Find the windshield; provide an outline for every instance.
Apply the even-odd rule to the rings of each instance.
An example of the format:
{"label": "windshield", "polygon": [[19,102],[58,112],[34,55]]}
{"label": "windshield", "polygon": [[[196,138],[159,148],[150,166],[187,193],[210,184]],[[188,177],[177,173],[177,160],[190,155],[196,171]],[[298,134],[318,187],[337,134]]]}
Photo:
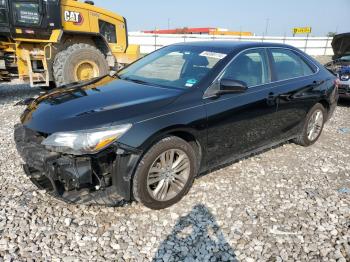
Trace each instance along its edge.
{"label": "windshield", "polygon": [[4,24],[8,22],[7,19],[6,3],[5,0],[0,0],[0,24]]}
{"label": "windshield", "polygon": [[189,88],[194,86],[206,77],[209,73],[221,60],[227,56],[227,51],[217,50],[211,48],[175,45],[161,49],[147,56],[118,73],[120,78],[129,81],[133,81],[141,83],[178,88]]}
{"label": "windshield", "polygon": [[39,8],[39,4],[35,2],[15,2],[14,4],[13,2],[15,20],[17,24],[32,25],[38,25],[40,22]]}
{"label": "windshield", "polygon": [[341,60],[350,61],[350,55],[347,55],[343,56],[340,58]]}

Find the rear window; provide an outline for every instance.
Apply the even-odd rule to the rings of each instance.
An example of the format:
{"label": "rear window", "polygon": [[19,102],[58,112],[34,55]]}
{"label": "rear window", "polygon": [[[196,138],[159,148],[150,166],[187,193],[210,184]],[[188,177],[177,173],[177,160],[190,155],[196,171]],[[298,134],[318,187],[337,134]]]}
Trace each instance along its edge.
{"label": "rear window", "polygon": [[14,10],[14,18],[16,22],[16,24],[31,25],[39,25],[40,21],[39,8],[39,4],[37,3],[32,3],[18,2],[13,4]]}
{"label": "rear window", "polygon": [[272,49],[271,51],[273,59],[276,76],[277,80],[283,80],[312,75],[314,71],[299,55],[294,52],[290,50],[284,49]]}

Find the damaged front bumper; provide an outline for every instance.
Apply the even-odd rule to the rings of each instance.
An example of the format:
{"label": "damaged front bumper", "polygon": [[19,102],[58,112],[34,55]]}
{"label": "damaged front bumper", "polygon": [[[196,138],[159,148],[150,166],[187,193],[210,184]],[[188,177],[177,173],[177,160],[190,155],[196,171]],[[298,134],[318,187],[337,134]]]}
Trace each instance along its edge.
{"label": "damaged front bumper", "polygon": [[15,126],[15,130],[14,137],[18,151],[25,163],[24,168],[25,173],[38,188],[43,189],[53,196],[68,203],[87,204],[97,204],[111,206],[119,205],[124,201],[128,201],[132,200],[131,185],[132,177],[142,152],[120,144],[114,145],[106,150],[96,155],[80,156],[65,155],[47,150],[41,143],[45,139],[45,135],[38,133],[19,124]]}

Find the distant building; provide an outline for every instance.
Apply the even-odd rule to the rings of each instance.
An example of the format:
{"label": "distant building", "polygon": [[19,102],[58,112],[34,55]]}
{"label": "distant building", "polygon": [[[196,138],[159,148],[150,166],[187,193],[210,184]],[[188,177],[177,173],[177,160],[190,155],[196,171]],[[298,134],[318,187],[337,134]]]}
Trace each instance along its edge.
{"label": "distant building", "polygon": [[224,35],[243,36],[251,36],[255,35],[251,32],[230,31],[228,29],[218,28],[213,28],[209,27],[205,28],[189,28],[185,27],[185,28],[174,29],[162,30],[157,30],[143,31],[143,33],[158,34],[189,34],[218,35]]}

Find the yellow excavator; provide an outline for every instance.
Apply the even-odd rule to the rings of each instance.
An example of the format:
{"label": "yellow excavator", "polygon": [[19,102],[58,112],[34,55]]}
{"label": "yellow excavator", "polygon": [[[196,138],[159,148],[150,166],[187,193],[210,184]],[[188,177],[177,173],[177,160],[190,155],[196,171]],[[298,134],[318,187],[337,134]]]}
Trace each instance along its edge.
{"label": "yellow excavator", "polygon": [[74,82],[83,81],[111,73],[136,60],[140,57],[140,47],[136,45],[128,45],[128,39],[127,22],[125,18],[112,12],[94,6],[92,1],[80,2],[76,0],[0,0],[0,81],[10,81],[17,78],[22,82],[28,83],[33,87],[40,87],[46,89],[69,84]]}

